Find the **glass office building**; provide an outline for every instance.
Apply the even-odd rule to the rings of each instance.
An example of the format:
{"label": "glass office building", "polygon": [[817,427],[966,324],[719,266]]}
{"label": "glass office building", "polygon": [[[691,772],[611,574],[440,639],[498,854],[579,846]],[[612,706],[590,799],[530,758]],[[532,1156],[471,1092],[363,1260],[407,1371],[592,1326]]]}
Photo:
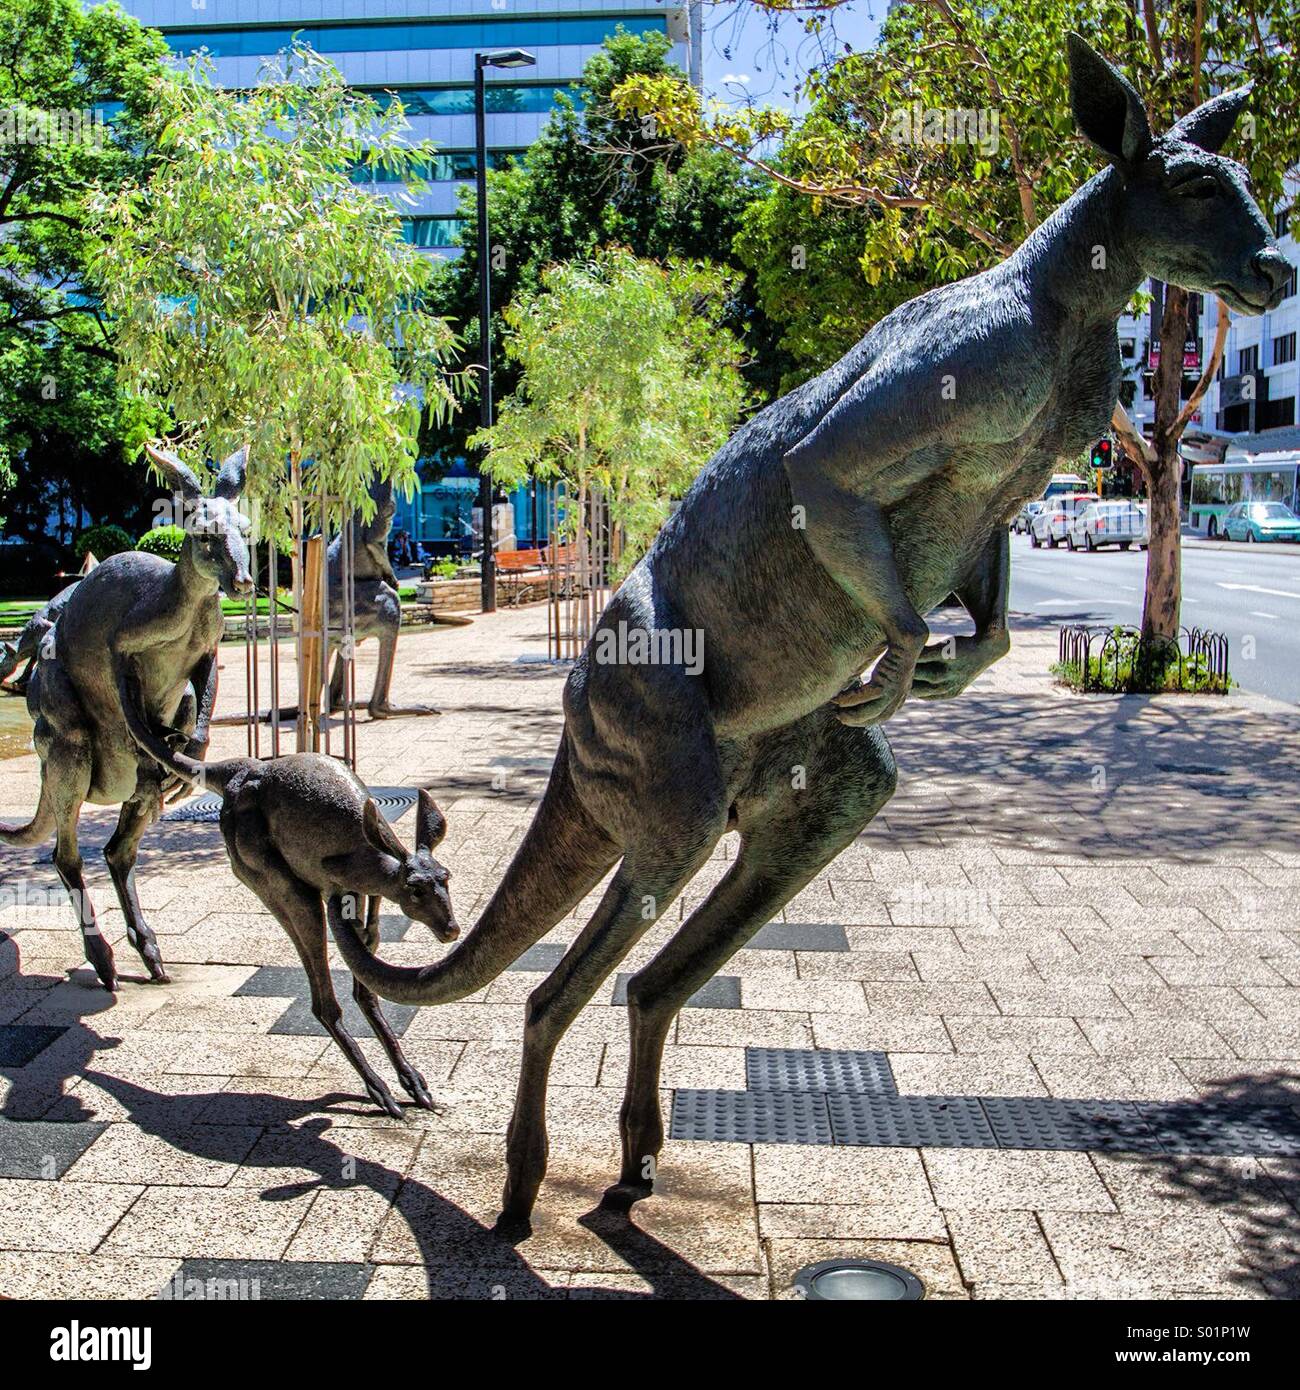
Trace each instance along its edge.
{"label": "glass office building", "polygon": [[[473,178],[474,122],[473,99],[474,53],[513,46],[526,49],[538,59],[534,68],[487,71],[487,141],[495,161],[525,148],[539,135],[558,94],[579,76],[586,61],[620,25],[630,33],[663,32],[673,41],[671,59],[699,84],[700,0],[439,0],[121,0],[126,10],[162,32],[175,52],[186,55],[205,47],[214,58],[218,81],[229,86],[253,86],[263,61],[288,45],[296,34],[336,64],[349,82],[383,100],[386,92],[398,93],[407,111],[414,138],[432,140],[440,149],[429,188],[402,212],[407,239],[435,254],[455,255],[457,184]],[[375,188],[396,194],[393,184]]]}

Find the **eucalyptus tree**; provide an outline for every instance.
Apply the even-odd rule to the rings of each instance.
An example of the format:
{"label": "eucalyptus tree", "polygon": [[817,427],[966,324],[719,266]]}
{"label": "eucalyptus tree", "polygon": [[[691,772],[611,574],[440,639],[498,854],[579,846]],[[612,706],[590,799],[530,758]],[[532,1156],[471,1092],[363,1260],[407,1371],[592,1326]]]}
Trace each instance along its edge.
{"label": "eucalyptus tree", "polygon": [[[612,97],[618,110],[654,118],[660,132],[692,148],[702,144],[726,150],[785,189],[810,197],[815,205],[868,209],[859,257],[869,284],[922,274],[936,285],[987,267],[1006,256],[1095,171],[1097,155],[1071,132],[1064,35],[1076,30],[1128,74],[1141,94],[1152,130],[1165,130],[1215,92],[1254,82],[1249,108],[1224,152],[1245,164],[1260,203],[1279,208],[1286,200],[1284,176],[1300,157],[1300,10],[1289,0],[1196,0],[1195,4],[1157,5],[1148,0],[989,0],[916,0],[890,10],[876,46],[856,53],[827,44],[836,56],[806,75],[807,114],[705,106],[691,88],[664,75],[631,77]],[[1114,426],[1128,455],[1145,475],[1151,497],[1151,535],[1143,619],[1144,631],[1172,637],[1178,630],[1181,589],[1179,523],[1181,461],[1177,445],[1220,364],[1229,314],[1220,300],[1218,335],[1190,392],[1183,385],[1183,347],[1189,323],[1189,295],[1172,285],[1163,296],[1153,438],[1143,440],[1117,402]],[[840,0],[751,0],[762,11],[800,11],[811,30],[830,30]]]}

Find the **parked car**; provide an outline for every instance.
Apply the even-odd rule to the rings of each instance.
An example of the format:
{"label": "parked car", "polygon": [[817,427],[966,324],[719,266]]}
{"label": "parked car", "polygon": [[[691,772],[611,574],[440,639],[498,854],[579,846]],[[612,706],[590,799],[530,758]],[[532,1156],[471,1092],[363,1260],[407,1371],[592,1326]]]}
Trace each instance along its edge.
{"label": "parked car", "polygon": [[1049,499],[1031,520],[1029,533],[1032,547],[1037,548],[1044,544],[1050,548],[1067,539],[1070,527],[1078,513],[1089,504],[1099,500],[1096,493],[1081,492],[1060,494]]}
{"label": "parked car", "polygon": [[1014,533],[1028,534],[1034,515],[1048,505],[1045,500],[1036,499],[1027,502],[1013,520],[1011,526]]}
{"label": "parked car", "polygon": [[1232,541],[1256,542],[1300,540],[1300,519],[1290,507],[1278,501],[1247,501],[1237,503],[1227,509],[1223,517],[1223,531],[1226,538]]}
{"label": "parked car", "polygon": [[1145,549],[1149,542],[1148,519],[1146,508],[1134,499],[1116,499],[1091,503],[1078,512],[1071,524],[1066,536],[1067,547],[1073,550],[1081,548],[1090,551],[1109,545],[1116,545],[1123,550],[1128,550],[1133,543]]}

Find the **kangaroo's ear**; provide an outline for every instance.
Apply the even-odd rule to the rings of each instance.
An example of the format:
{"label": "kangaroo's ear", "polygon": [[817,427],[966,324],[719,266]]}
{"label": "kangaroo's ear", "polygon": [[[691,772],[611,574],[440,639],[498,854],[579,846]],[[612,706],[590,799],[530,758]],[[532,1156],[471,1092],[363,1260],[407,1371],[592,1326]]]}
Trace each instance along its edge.
{"label": "kangaroo's ear", "polygon": [[1181,119],[1171,128],[1169,133],[1210,153],[1217,153],[1226,142],[1252,91],[1253,83],[1220,94],[1206,102]]}
{"label": "kangaroo's ear", "polygon": [[1135,166],[1148,152],[1153,141],[1144,106],[1139,95],[1123,75],[1076,33],[1071,33],[1067,40],[1071,105],[1076,125],[1082,134],[1120,168]]}
{"label": "kangaroo's ear", "polygon": [[243,491],[246,481],[249,448],[246,444],[221,463],[214,491],[214,496],[232,501],[238,498]]}
{"label": "kangaroo's ear", "polygon": [[194,501],[202,497],[202,489],[198,479],[191,469],[173,452],[164,448],[160,445],[150,442],[145,445],[146,452],[150,460],[164,475],[170,485],[178,490],[187,501]]}
{"label": "kangaroo's ear", "polygon": [[416,834],[416,848],[431,851],[444,839],[447,829],[447,821],[429,793],[421,788],[418,799]]}
{"label": "kangaroo's ear", "polygon": [[363,814],[363,833],[368,844],[379,853],[387,854],[403,862],[408,856],[407,851],[383,817],[374,798],[367,798]]}

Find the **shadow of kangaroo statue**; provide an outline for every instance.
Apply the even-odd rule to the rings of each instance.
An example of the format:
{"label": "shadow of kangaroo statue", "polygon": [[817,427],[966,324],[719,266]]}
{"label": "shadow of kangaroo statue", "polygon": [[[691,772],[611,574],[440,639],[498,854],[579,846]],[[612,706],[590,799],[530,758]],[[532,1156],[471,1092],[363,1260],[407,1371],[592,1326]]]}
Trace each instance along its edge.
{"label": "shadow of kangaroo statue", "polygon": [[250,525],[235,505],[245,482],[247,450],[242,448],[221,465],[212,496],[206,497],[194,473],[173,453],[150,447],[148,453],[182,497],[186,537],[177,564],[146,552],[128,552],[107,558],[78,583],[47,639],[26,693],[42,772],[40,798],[33,819],[25,826],[0,825],[0,841],[17,846],[36,846],[55,834],[54,863],[80,921],[86,956],[106,989],[117,988],[113,951],[101,931],[85,885],[78,841],[78,820],[83,803],[122,806],[118,825],[103,851],[131,941],[155,982],[168,980],[154,934],[141,912],[133,872],[142,835],[157,816],[170,783],[157,764],[136,746],[123,713],[123,684],[132,667],[138,675],[141,699],[148,723],[184,730],[189,755],[203,757],[217,687],[217,646],[224,626],[218,590],[243,595],[252,590],[246,534]]}
{"label": "shadow of kangaroo statue", "polygon": [[[545,795],[515,857],[476,925],[446,958],[420,969],[402,969],[373,958],[353,930],[335,931],[341,953],[360,980],[388,999],[427,1005],[460,998],[484,986],[618,866],[589,922],[528,1002],[517,1098],[508,1133],[503,1229],[525,1229],[546,1165],[545,1099],[549,1066],[560,1037],[624,955],[681,892],[728,828],[740,832],[740,849],[728,872],[652,961],[629,980],[630,1062],[621,1120],[622,1172],[604,1200],[618,1208],[650,1193],[663,1134],[658,1094],[663,1043],[682,1004],[860,832],[892,795],[897,771],[879,725],[913,689],[920,698],[951,698],[1007,651],[1008,520],[1044,487],[1055,467],[1107,431],[1121,376],[1116,321],[1145,276],[1220,295],[1237,311],[1257,314],[1280,302],[1289,270],[1237,164],[1217,155],[1248,95],[1243,89],[1218,96],[1153,138],[1139,94],[1101,56],[1070,36],[1070,94],[1077,126],[1110,162],[997,267],[907,302],[875,325],[839,363],[755,416],[716,454],[609,605],[564,688],[565,727]],[[974,635],[928,647],[923,615],[955,591],[973,619]],[[704,643],[703,671],[692,676],[667,639],[693,631]],[[622,624],[663,660],[620,661]]]}

